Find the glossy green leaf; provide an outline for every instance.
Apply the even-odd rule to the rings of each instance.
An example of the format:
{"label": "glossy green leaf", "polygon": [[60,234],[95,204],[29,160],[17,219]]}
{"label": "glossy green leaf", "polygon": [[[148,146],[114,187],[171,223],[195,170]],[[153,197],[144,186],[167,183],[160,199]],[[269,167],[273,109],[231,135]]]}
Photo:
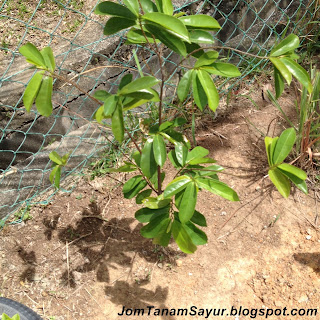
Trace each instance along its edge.
{"label": "glossy green leaf", "polygon": [[150,209],[160,209],[168,206],[169,203],[170,205],[171,199],[160,199],[153,197],[147,197],[141,202],[145,205],[144,206]]}
{"label": "glossy green leaf", "polygon": [[122,77],[119,85],[118,90],[119,91],[124,87],[130,83],[132,82],[133,75],[131,74],[127,74]]}
{"label": "glossy green leaf", "polygon": [[296,134],[294,128],[289,128],[285,130],[284,130],[277,141],[274,149],[273,156],[273,164],[278,164],[282,163],[289,154],[293,147],[295,142],[296,136]]}
{"label": "glossy green leaf", "polygon": [[43,116],[47,116],[51,115],[52,111],[52,99],[53,79],[50,77],[43,77],[35,102],[38,112]]}
{"label": "glossy green leaf", "polygon": [[194,148],[188,153],[187,159],[187,163],[189,163],[194,159],[206,157],[209,153],[209,150],[206,149],[200,146],[198,146]]}
{"label": "glossy green leaf", "polygon": [[192,43],[203,44],[212,44],[214,43],[214,39],[212,35],[209,32],[201,30],[191,30],[189,34],[190,34],[190,40]]}
{"label": "glossy green leaf", "polygon": [[136,210],[135,217],[139,222],[144,223],[150,222],[153,219],[158,216],[170,217],[169,216],[170,206],[168,206],[160,209],[156,209],[142,208],[137,211]]}
{"label": "glossy green leaf", "polygon": [[271,142],[272,144],[273,138],[269,137],[266,136],[264,140],[265,144],[265,145],[267,156],[269,166],[270,168],[273,164],[273,153],[270,152]]}
{"label": "glossy green leaf", "polygon": [[110,98],[111,94],[104,90],[98,90],[94,92],[93,97],[98,100],[103,101],[105,101],[109,96]]}
{"label": "glossy green leaf", "polygon": [[282,61],[281,59],[277,58],[271,58],[270,56],[270,60],[274,66],[274,68],[278,70],[281,75],[286,81],[289,84],[289,86],[292,80],[292,75],[288,68],[286,66]]}
{"label": "glossy green leaf", "polygon": [[184,166],[186,162],[188,154],[188,149],[185,145],[181,143],[177,143],[175,146],[175,155],[177,160],[181,166]]}
{"label": "glossy green leaf", "polygon": [[207,238],[206,234],[201,230],[195,226],[192,222],[187,222],[184,226],[184,227],[191,239],[193,243],[197,246],[206,244],[208,239]]}
{"label": "glossy green leaf", "polygon": [[297,63],[289,58],[288,58],[285,57],[280,59],[287,68],[292,74],[308,91],[310,94],[312,91],[312,85],[310,77],[306,70]]}
{"label": "glossy green leaf", "polygon": [[192,241],[191,237],[189,235],[182,224],[178,221],[174,220],[172,224],[172,231],[173,237],[177,244],[181,250],[182,251],[188,254],[193,253],[195,252],[197,248]]}
{"label": "glossy green leaf", "polygon": [[187,120],[184,118],[178,117],[173,120],[173,125],[171,126],[175,127],[179,127],[187,123]]}
{"label": "glossy green leaf", "polygon": [[127,193],[131,191],[133,189],[142,181],[144,181],[142,175],[137,175],[131,178],[124,184],[123,189],[123,193]]}
{"label": "glossy green leaf", "polygon": [[184,176],[180,176],[171,181],[166,187],[163,194],[164,198],[171,198],[171,197],[187,187],[188,184],[191,183],[191,179],[189,176],[183,175]]}
{"label": "glossy green leaf", "polygon": [[188,186],[184,189],[180,204],[179,205],[179,218],[181,222],[181,223],[185,223],[189,221],[191,218],[193,216],[197,200],[197,192],[198,192],[196,184],[192,182],[187,185]]}
{"label": "glossy green leaf", "polygon": [[125,86],[121,89],[119,94],[124,95],[142,90],[150,88],[155,85],[159,83],[159,80],[152,76],[146,76],[136,79]]}
{"label": "glossy green leaf", "polygon": [[139,151],[135,151],[131,154],[133,155],[131,155],[138,167],[140,167],[141,159],[141,155]]}
{"label": "glossy green leaf", "polygon": [[218,58],[219,54],[217,51],[208,51],[201,55],[201,56],[197,61],[194,66],[194,68],[198,68],[202,66],[206,66],[210,65]]}
{"label": "glossy green leaf", "polygon": [[199,15],[195,15],[183,16],[178,19],[184,23],[184,25],[185,25],[191,29],[197,29],[214,31],[218,31],[221,27],[217,21],[215,19],[208,15],[204,15],[198,14]]}
{"label": "glossy green leaf", "polygon": [[184,101],[187,97],[190,91],[192,79],[193,70],[188,70],[183,76],[180,80],[177,89],[177,94],[180,101]]}
{"label": "glossy green leaf", "polygon": [[105,169],[105,172],[111,173],[116,172],[133,172],[137,170],[137,166],[133,164],[126,164],[122,166],[121,166],[118,168],[109,168]]}
{"label": "glossy green leaf", "polygon": [[172,150],[168,153],[168,157],[170,161],[175,168],[180,168],[181,166],[176,157],[175,152],[176,151]]}
{"label": "glossy green leaf", "polygon": [[165,137],[164,133],[165,134],[171,138],[173,140],[167,139],[171,142],[174,141],[174,146],[175,144],[180,142],[186,145],[189,145],[189,143],[187,139],[184,135],[177,131],[171,128],[168,128],[165,133],[161,132],[159,133],[161,134]]}
{"label": "glossy green leaf", "polygon": [[205,189],[226,199],[232,201],[239,201],[239,199],[237,193],[231,188],[224,183],[217,180],[216,179],[206,178],[198,177],[200,178],[196,178],[196,181],[198,185],[198,187]]}
{"label": "glossy green leaf", "polygon": [[142,16],[142,19],[152,23],[160,26],[178,38],[189,43],[190,43],[189,34],[187,29],[183,23],[178,19],[172,16],[163,13],[157,12],[151,12],[153,13],[148,13]]}
{"label": "glossy green leaf", "polygon": [[157,12],[157,8],[155,4],[150,0],[140,0],[141,6],[143,10],[144,13],[155,12]]}
{"label": "glossy green leaf", "polygon": [[158,39],[165,45],[172,50],[177,53],[185,57],[187,54],[185,43],[174,35],[165,30],[160,27],[151,24],[147,24],[149,25],[146,25],[146,29]]}
{"label": "glossy green leaf", "polygon": [[170,218],[168,222],[169,223],[163,225],[159,231],[158,232],[157,236],[153,238],[153,244],[157,244],[163,246],[168,246],[169,243],[171,238],[171,228],[172,222]]}
{"label": "glossy green leaf", "polygon": [[143,191],[138,194],[136,198],[136,203],[138,204],[142,204],[144,199],[145,199],[151,195],[152,191],[152,189],[147,189]]}
{"label": "glossy green leaf", "polygon": [[282,170],[279,165],[278,168],[281,172],[282,173],[294,183],[296,187],[306,194],[308,194],[307,183],[306,185],[305,179],[302,179],[288,171]]}
{"label": "glossy green leaf", "polygon": [[56,164],[60,165],[64,164],[63,163],[62,159],[56,151],[52,151],[49,155],[50,160]]}
{"label": "glossy green leaf", "polygon": [[205,91],[199,79],[197,72],[193,72],[192,77],[192,81],[193,97],[196,104],[201,111],[205,108],[208,103],[208,99]]}
{"label": "glossy green leaf", "polygon": [[[158,172],[156,171],[154,175],[150,178],[150,182],[152,183],[156,190],[157,188],[158,190]],[[161,183],[162,183],[165,177],[165,172],[161,172]]]}
{"label": "glossy green leaf", "polygon": [[204,50],[202,49],[201,48],[199,44],[195,43],[185,43],[185,46],[188,54],[192,54],[190,55],[198,59],[204,54]]}
{"label": "glossy green leaf", "polygon": [[193,215],[190,220],[192,222],[200,226],[205,227],[207,226],[206,220],[205,216],[201,214],[201,213],[196,210],[195,210]]}
{"label": "glossy green leaf", "polygon": [[138,17],[139,13],[139,4],[138,0],[123,0],[123,2],[128,9],[136,16]]}
{"label": "glossy green leaf", "polygon": [[59,188],[60,184],[61,174],[61,166],[57,165],[55,166],[54,166],[50,174],[49,178],[50,182],[54,184],[56,188]]}
{"label": "glossy green leaf", "polygon": [[38,49],[32,44],[30,43],[28,43],[19,48],[19,52],[26,58],[28,62],[33,64],[39,67],[46,68],[46,64],[42,55]]}
{"label": "glossy green leaf", "polygon": [[166,146],[163,137],[159,134],[158,134],[154,136],[153,143],[153,148],[154,158],[157,164],[161,167],[163,166],[166,160],[167,154],[166,150]]}
{"label": "glossy green leaf", "polygon": [[70,156],[69,152],[68,154],[63,155],[61,159],[62,159],[62,165],[65,166]]}
{"label": "glossy green leaf", "polygon": [[290,180],[277,168],[273,168],[275,169],[270,169],[268,172],[270,179],[277,189],[281,195],[285,198],[286,198],[289,196],[290,192]]}
{"label": "glossy green leaf", "polygon": [[206,71],[202,70],[198,70],[197,73],[201,84],[207,96],[209,108],[213,111],[215,112],[219,104],[219,95],[214,83],[211,77]]}
{"label": "glossy green leaf", "polygon": [[143,173],[146,177],[151,178],[155,173],[157,169],[157,164],[154,157],[153,148],[153,138],[149,138],[146,142],[142,150],[140,166]]}
{"label": "glossy green leaf", "polygon": [[132,189],[128,192],[126,193],[124,193],[124,198],[129,199],[130,199],[138,195],[138,193],[142,190],[147,186],[147,182],[144,180],[141,181]]}
{"label": "glossy green leaf", "polygon": [[94,117],[98,123],[103,124],[102,120],[106,118],[106,116],[104,114],[104,106],[100,106],[102,107],[99,107],[96,111],[94,115]]}
{"label": "glossy green leaf", "polygon": [[110,1],[105,1],[100,3],[99,3],[94,12],[95,14],[104,15],[109,15],[117,17],[120,17],[132,20],[136,20],[137,16],[124,6]]}
{"label": "glossy green leaf", "polygon": [[55,59],[51,47],[46,47],[42,49],[40,53],[42,55],[45,62],[46,68],[52,72],[54,72],[55,68]]}
{"label": "glossy green leaf", "polygon": [[39,91],[41,84],[43,76],[43,72],[37,72],[31,79],[28,84],[24,92],[23,97],[23,102],[25,109],[26,107],[27,112],[29,112]]}
{"label": "glossy green leaf", "polygon": [[278,99],[281,95],[284,89],[284,79],[281,74],[278,70],[279,69],[274,68],[274,79],[275,83],[276,99]]}
{"label": "glossy green leaf", "polygon": [[134,99],[138,99],[139,101],[143,100],[147,101],[151,100],[154,96],[150,91],[146,89],[142,89],[142,90],[131,92],[126,94],[122,94],[122,95],[134,98]]}
{"label": "glossy green leaf", "polygon": [[131,27],[135,25],[137,23],[133,20],[127,19],[128,18],[116,17],[111,17],[106,23],[104,29],[104,35],[112,35],[120,31]]}
{"label": "glossy green leaf", "polygon": [[211,74],[226,77],[237,77],[241,76],[241,74],[237,67],[229,63],[215,62],[206,67],[200,68]]}
{"label": "glossy green leaf", "polygon": [[[129,44],[143,44],[148,42],[150,43],[154,43],[154,40],[151,34],[145,30],[144,31],[143,33],[141,29],[139,29],[131,28],[126,35],[127,36],[127,40],[126,43]],[[161,41],[159,40],[155,42],[159,43]],[[147,36],[147,40],[146,38]]]}
{"label": "glossy green leaf", "polygon": [[205,158],[196,158],[194,159],[189,161],[188,163],[191,165],[195,165],[209,163],[214,163],[217,161],[211,158],[207,157]]}
{"label": "glossy green leaf", "polygon": [[162,233],[163,228],[167,228],[171,220],[170,218],[167,218],[163,215],[159,215],[153,219],[146,225],[140,229],[140,232],[143,237],[148,238],[152,238],[156,237],[159,233]]}
{"label": "glossy green leaf", "polygon": [[114,95],[110,95],[104,102],[104,106],[103,104],[104,110],[104,115],[106,116],[110,116],[114,113],[118,103],[118,96]]}
{"label": "glossy green leaf", "polygon": [[306,172],[292,165],[285,163],[283,163],[278,166],[278,168],[282,171],[288,172],[293,175],[297,177],[302,180],[306,180],[307,176]]}
{"label": "glossy green leaf", "polygon": [[299,47],[300,44],[299,37],[293,34],[291,34],[283,40],[271,50],[270,55],[272,57],[277,57],[282,55],[286,53],[294,50]]}
{"label": "glossy green leaf", "polygon": [[121,143],[123,141],[124,137],[124,124],[123,113],[121,104],[117,104],[115,109],[112,115],[112,131],[116,140]]}
{"label": "glossy green leaf", "polygon": [[165,14],[172,16],[173,14],[173,8],[172,1],[170,0],[156,0],[156,5],[159,12],[163,12]]}
{"label": "glossy green leaf", "polygon": [[198,176],[214,176],[219,172],[223,171],[224,169],[224,168],[218,165],[212,165],[196,171]]}

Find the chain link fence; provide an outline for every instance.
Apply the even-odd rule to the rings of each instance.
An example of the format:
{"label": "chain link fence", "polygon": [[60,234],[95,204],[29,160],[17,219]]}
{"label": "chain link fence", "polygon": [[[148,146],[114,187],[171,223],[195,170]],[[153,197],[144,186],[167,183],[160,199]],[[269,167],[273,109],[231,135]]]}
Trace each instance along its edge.
{"label": "chain link fence", "polygon": [[[56,191],[51,185],[48,178],[51,167],[48,154],[55,149],[60,155],[71,151],[69,165],[63,173],[63,178],[71,182],[63,184],[65,191],[72,191],[73,181],[100,151],[108,149],[116,153],[111,143],[112,137],[109,132],[95,125],[90,122],[97,107],[87,96],[98,89],[114,91],[124,73],[136,71],[133,50],[136,49],[143,70],[147,73],[146,62],[150,65],[157,77],[160,71],[157,59],[152,52],[142,48],[124,45],[125,39],[124,33],[109,37],[103,35],[104,19],[92,13],[98,2],[94,0],[33,0],[29,1],[15,0],[3,0],[0,5],[0,220],[2,225],[17,210],[23,214],[33,204],[49,204]],[[317,40],[319,36],[319,0],[254,0],[188,1],[178,0],[174,2],[176,12],[182,11],[194,14],[206,14],[215,17],[223,28],[216,35],[217,45],[230,47],[259,55],[266,55],[272,47],[274,43],[289,33],[294,33],[301,37],[302,44]],[[82,92],[63,83],[61,79],[55,81],[53,99],[54,112],[50,118],[41,117],[34,109],[28,114],[24,110],[21,96],[28,81],[35,70],[31,70],[19,53],[19,47],[29,41],[39,48],[51,46],[56,57],[57,71],[60,77],[70,79],[83,88]],[[221,50],[221,55],[241,67],[242,76],[231,85],[236,86],[253,70],[257,68],[263,69],[265,64],[262,60],[241,55],[231,50]],[[167,97],[174,90],[179,74],[176,66],[178,61],[176,56],[165,52],[164,69],[173,74],[166,83]],[[219,83],[221,93],[225,88],[224,83]]]}

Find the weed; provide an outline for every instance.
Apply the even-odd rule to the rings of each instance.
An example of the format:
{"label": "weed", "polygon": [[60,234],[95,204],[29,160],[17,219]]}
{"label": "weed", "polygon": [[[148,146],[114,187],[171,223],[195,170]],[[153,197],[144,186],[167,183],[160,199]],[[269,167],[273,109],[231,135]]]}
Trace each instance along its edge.
{"label": "weed", "polygon": [[80,200],[84,197],[82,196],[84,195],[80,194],[75,197],[77,200]]}
{"label": "weed", "polygon": [[14,214],[14,221],[27,221],[32,219],[33,218],[30,213],[31,207],[32,206],[27,206],[22,208]]}

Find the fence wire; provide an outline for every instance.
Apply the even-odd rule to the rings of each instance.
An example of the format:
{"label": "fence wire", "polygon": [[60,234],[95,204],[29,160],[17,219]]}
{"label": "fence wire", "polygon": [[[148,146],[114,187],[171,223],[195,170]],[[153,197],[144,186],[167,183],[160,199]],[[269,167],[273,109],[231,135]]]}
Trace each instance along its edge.
{"label": "fence wire", "polygon": [[[157,77],[161,71],[153,52],[138,47],[124,46],[126,34],[120,33],[115,36],[107,37],[103,35],[104,18],[93,14],[95,6],[100,2],[95,0],[34,0],[30,1],[16,0],[3,0],[0,8],[0,227],[14,213],[19,222],[33,204],[49,204],[56,191],[51,185],[48,178],[51,167],[48,155],[53,149],[62,154],[71,152],[68,166],[63,173],[63,179],[67,179],[68,183],[63,184],[65,191],[71,192],[75,183],[71,182],[77,178],[100,151],[117,156],[119,148],[113,148],[111,133],[90,123],[97,106],[86,96],[98,89],[115,90],[123,74],[136,71],[133,49],[136,49],[143,70],[147,73],[146,63],[150,65]],[[207,14],[217,19],[222,28],[215,36],[217,45],[230,47],[259,55],[266,55],[276,42],[290,32],[301,36],[303,46],[317,41],[319,36],[319,0],[219,0],[190,1],[176,0],[174,4],[176,13],[183,11],[192,14]],[[28,41],[40,48],[51,46],[56,56],[57,72],[61,78],[71,79],[86,91],[82,92],[65,84],[61,79],[55,80],[53,99],[54,110],[53,116],[46,118],[39,115],[34,109],[29,113],[24,112],[21,95],[33,72],[25,62],[19,53],[19,48]],[[251,71],[264,68],[264,63],[259,59],[244,56],[232,50],[220,50],[225,59],[237,64],[241,68],[242,76],[231,85],[236,87]],[[176,55],[165,53],[163,68],[172,74],[166,84],[167,97],[174,91],[178,75]],[[133,130],[139,126],[134,115],[129,117]],[[224,83],[219,83],[221,93],[225,88]]]}

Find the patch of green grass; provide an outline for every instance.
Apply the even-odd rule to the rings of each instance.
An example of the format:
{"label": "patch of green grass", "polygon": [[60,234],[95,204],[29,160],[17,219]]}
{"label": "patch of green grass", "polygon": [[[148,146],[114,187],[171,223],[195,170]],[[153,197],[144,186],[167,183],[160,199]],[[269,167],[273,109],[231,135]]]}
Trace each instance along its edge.
{"label": "patch of green grass", "polygon": [[63,30],[62,33],[74,33],[79,27],[84,22],[80,19],[77,19],[72,22],[68,23],[67,24],[67,29]]}
{"label": "patch of green grass", "polygon": [[31,208],[31,206],[26,206],[28,207],[23,207],[14,214],[14,221],[19,221],[19,220],[23,221],[27,221],[32,219],[34,217],[32,217],[30,212]]}

